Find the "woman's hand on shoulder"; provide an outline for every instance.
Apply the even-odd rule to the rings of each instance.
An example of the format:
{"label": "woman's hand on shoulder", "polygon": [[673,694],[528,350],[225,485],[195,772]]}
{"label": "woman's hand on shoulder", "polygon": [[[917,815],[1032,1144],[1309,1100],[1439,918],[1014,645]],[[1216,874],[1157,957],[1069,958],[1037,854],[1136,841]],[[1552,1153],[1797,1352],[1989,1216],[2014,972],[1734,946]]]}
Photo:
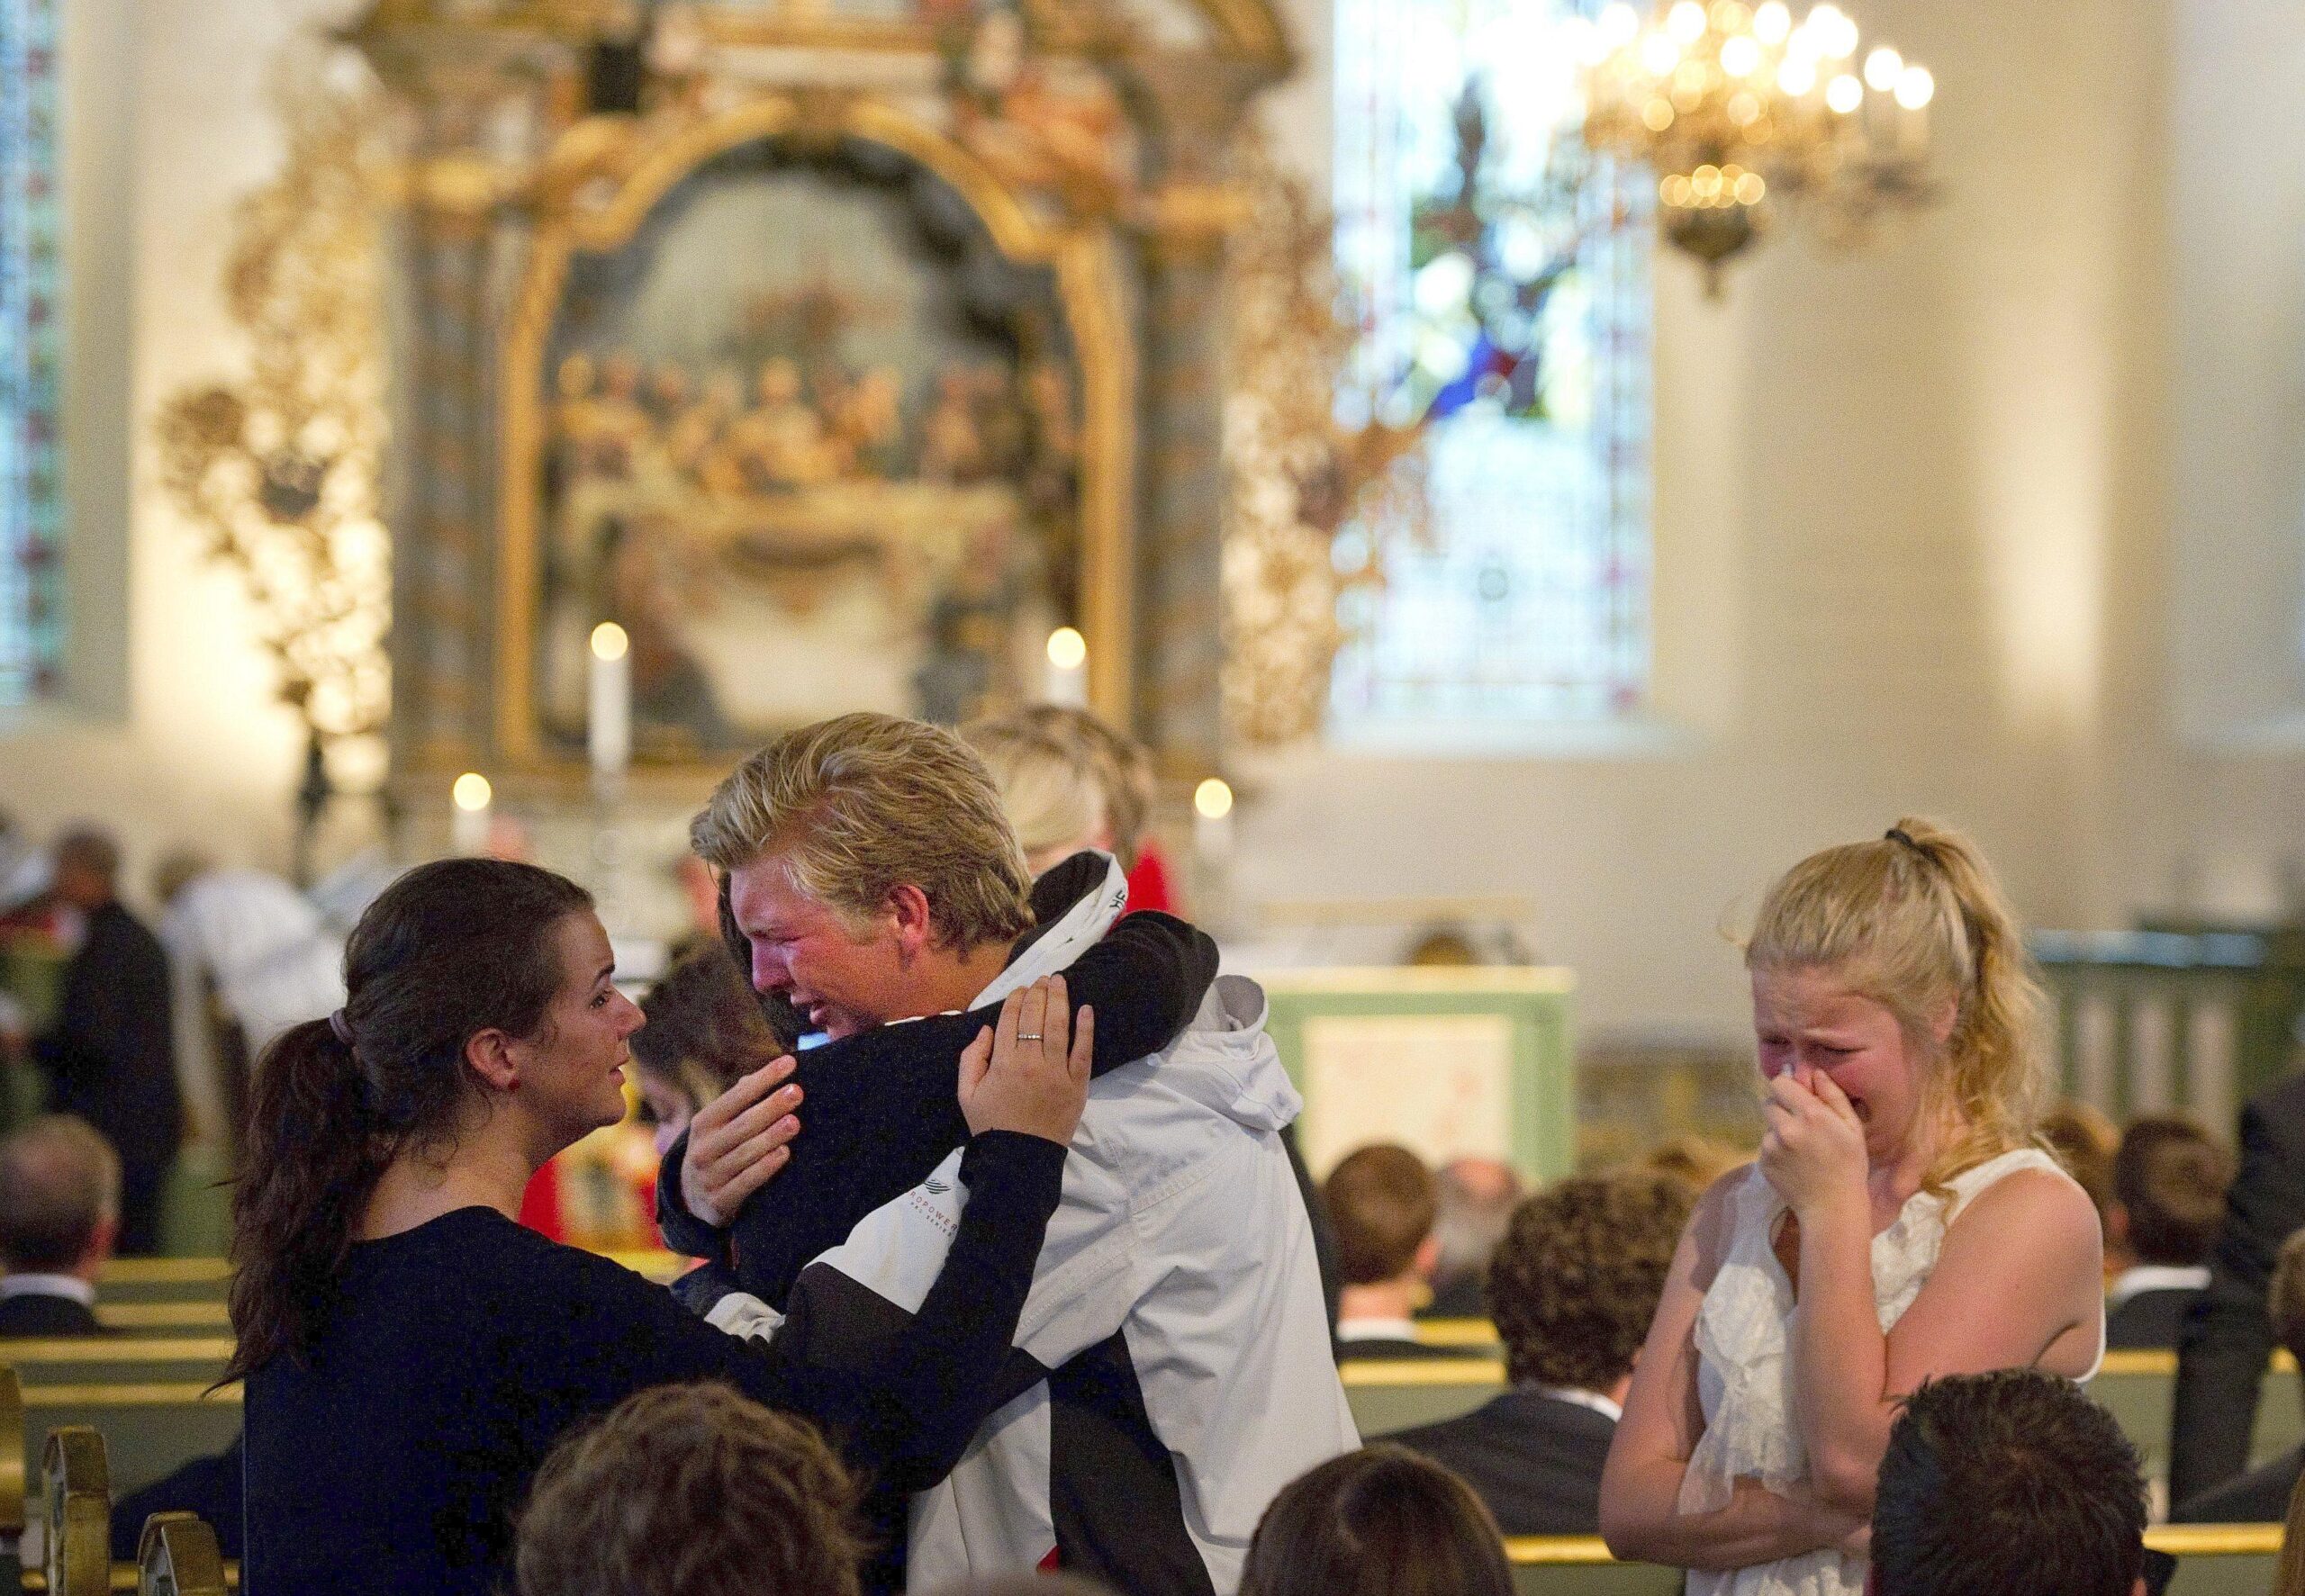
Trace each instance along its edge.
{"label": "woman's hand on shoulder", "polygon": [[789,1054],[746,1075],[693,1116],[681,1170],[682,1197],[692,1216],[717,1229],[729,1224],[746,1202],[790,1161],[789,1143],[800,1129],[796,1113],[803,1095],[799,1084],[785,1084],[797,1066]]}
{"label": "woman's hand on shoulder", "polygon": [[960,1056],[957,1097],[972,1134],[997,1130],[1014,1131],[1062,1143],[1070,1141],[1085,1106],[1093,1056],[1094,1010],[1083,1005],[1074,1023],[1063,977],[1058,974],[1033,983],[1005,998],[997,1025],[983,1028]]}

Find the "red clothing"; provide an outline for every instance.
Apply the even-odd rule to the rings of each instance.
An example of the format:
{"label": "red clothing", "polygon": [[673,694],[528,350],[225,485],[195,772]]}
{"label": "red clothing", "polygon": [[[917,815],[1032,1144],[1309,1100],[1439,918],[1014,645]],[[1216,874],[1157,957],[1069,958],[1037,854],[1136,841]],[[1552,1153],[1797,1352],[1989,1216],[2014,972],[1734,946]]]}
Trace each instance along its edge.
{"label": "red clothing", "polygon": [[519,1215],[519,1223],[556,1241],[565,1240],[561,1209],[557,1162],[556,1159],[539,1168],[524,1191]]}
{"label": "red clothing", "polygon": [[1177,912],[1175,897],[1170,886],[1169,874],[1156,843],[1148,838],[1141,848],[1135,868],[1127,873],[1128,913],[1150,910],[1173,914]]}

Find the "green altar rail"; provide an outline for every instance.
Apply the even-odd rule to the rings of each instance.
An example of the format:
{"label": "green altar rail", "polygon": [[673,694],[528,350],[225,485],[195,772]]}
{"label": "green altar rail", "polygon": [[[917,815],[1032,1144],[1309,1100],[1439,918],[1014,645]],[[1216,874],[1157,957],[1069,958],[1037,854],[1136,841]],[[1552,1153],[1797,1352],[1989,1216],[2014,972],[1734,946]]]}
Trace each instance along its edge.
{"label": "green altar rail", "polygon": [[[2094,1104],[2119,1122],[2156,1107],[2186,1108],[2225,1132],[2239,1103],[2291,1073],[2305,1015],[2305,935],[2291,931],[2219,929],[2147,929],[2106,933],[2036,932],[2029,944],[2055,1003],[2058,1063],[2064,1091]],[[2220,1059],[2203,1055],[2204,1025],[2221,1034]]]}

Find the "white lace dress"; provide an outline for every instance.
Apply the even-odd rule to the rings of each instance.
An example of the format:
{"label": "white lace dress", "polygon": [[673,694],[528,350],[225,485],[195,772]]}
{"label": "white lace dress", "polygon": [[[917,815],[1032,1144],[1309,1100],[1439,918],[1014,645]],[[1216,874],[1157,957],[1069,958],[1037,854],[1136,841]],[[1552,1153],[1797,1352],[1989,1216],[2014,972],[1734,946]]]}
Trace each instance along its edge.
{"label": "white lace dress", "polygon": [[[1701,1304],[1695,1332],[1699,1358],[1698,1392],[1705,1426],[1687,1468],[1677,1506],[1686,1514],[1715,1510],[1729,1504],[1734,1480],[1748,1476],[1780,1492],[1808,1476],[1806,1450],[1792,1416],[1790,1320],[1795,1306],[1791,1285],[1772,1248],[1772,1236],[1786,1206],[1756,1165],[1732,1192],[1729,1250]],[[1934,1267],[1947,1228],[1978,1194],[2002,1177],[2030,1168],[2061,1173],[2047,1154],[2022,1148],[1982,1163],[1953,1179],[1949,1200],[1921,1193],[1908,1200],[1891,1224],[1872,1240],[1871,1259],[1878,1320],[1885,1333],[1903,1316]],[[1686,1596],[1859,1596],[1866,1585],[1866,1559],[1826,1550],[1732,1571],[1689,1571]]]}

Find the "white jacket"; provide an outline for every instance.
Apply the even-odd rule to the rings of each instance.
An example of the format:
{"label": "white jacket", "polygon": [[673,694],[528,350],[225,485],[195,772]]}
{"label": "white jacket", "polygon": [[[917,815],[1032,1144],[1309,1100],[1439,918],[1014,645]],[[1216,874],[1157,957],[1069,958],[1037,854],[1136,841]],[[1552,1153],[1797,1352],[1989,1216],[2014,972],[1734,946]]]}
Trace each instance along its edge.
{"label": "white jacket", "polygon": [[[1310,1225],[1279,1134],[1302,1106],[1264,1030],[1265,997],[1250,980],[1219,978],[1189,1028],[1159,1058],[1095,1080],[1017,1335],[1017,1348],[1050,1375],[993,1415],[945,1483],[914,1499],[908,1581],[911,1591],[1043,1565],[1070,1530],[1062,1561],[1131,1592],[1234,1591],[1255,1524],[1282,1485],[1359,1443],[1333,1359]],[[923,1185],[865,1218],[844,1243],[804,1268],[795,1294],[859,1287],[907,1313],[916,1311],[942,1267],[964,1196],[956,1151]],[[1116,919],[1126,898],[1116,870],[977,998],[979,1005],[1070,961]]]}

